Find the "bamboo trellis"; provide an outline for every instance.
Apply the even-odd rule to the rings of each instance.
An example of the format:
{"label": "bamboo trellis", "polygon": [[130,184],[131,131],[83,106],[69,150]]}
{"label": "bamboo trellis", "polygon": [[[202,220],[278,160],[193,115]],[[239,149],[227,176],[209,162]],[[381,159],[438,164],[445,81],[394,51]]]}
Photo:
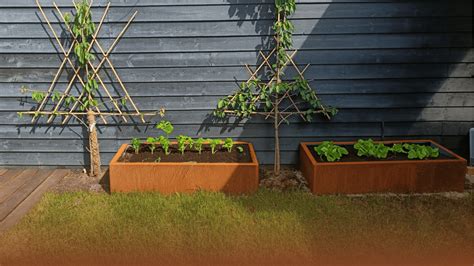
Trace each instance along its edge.
{"label": "bamboo trellis", "polygon": [[[296,94],[292,93],[288,90],[283,94],[279,96],[276,102],[272,102],[271,110],[263,111],[257,111],[250,113],[253,115],[263,115],[266,119],[271,118],[275,118],[275,113],[278,115],[278,126],[283,122],[287,122],[291,116],[296,115],[300,117],[305,121],[307,120],[304,115],[305,111],[300,108],[300,102],[296,101],[295,98]],[[277,76],[270,61],[275,54],[277,48],[273,48],[267,55],[262,51],[258,51],[258,56],[262,61],[253,69],[250,65],[246,64],[244,65],[250,76],[246,82],[247,84],[258,79],[260,73],[269,70],[271,73],[271,78],[265,82],[265,86],[270,87],[272,84],[277,82]],[[299,78],[305,79],[304,74],[311,64],[308,64],[301,68],[295,62],[294,58],[298,51],[297,49],[291,51],[287,51],[287,59],[283,67],[286,68],[294,68]],[[282,109],[281,111],[275,112],[275,106],[280,106],[278,105],[285,101],[289,104]],[[252,102],[254,104],[260,100],[258,91],[254,93],[255,97]],[[237,111],[231,110],[226,110],[223,112],[230,115],[238,113]],[[236,97],[236,93],[231,99],[231,101]],[[316,111],[313,113],[322,113],[322,111]]]}
{"label": "bamboo trellis", "polygon": [[[320,100],[316,93],[311,87],[303,75],[311,65],[307,64],[302,70],[296,63],[294,58],[298,51],[297,49],[292,49],[292,43],[286,40],[291,37],[293,26],[285,25],[286,29],[279,28],[283,23],[287,23],[286,17],[289,10],[294,9],[290,3],[286,11],[280,5],[282,1],[280,3],[274,2],[278,10],[274,26],[275,30],[274,39],[276,44],[271,51],[266,55],[263,51],[259,51],[257,60],[261,59],[253,70],[249,65],[245,66],[250,75],[246,83],[244,83],[239,91],[219,101],[216,113],[218,117],[223,117],[225,114],[240,117],[248,117],[252,115],[262,115],[267,119],[271,118],[273,121],[275,145],[274,174],[279,175],[280,171],[280,151],[279,128],[283,122],[290,123],[289,118],[293,116],[299,116],[304,121],[310,121],[312,115],[319,113],[324,115],[329,118],[331,114],[335,114],[335,109],[322,105]],[[297,74],[295,81],[284,81],[282,78],[288,68],[294,68]],[[260,77],[265,77],[261,81]],[[280,91],[282,87],[285,91]],[[285,41],[282,41],[283,36]]]}
{"label": "bamboo trellis", "polygon": [[[31,122],[35,122],[38,117],[44,116],[48,117],[47,123],[51,123],[58,115],[63,117],[61,124],[65,124],[69,121],[70,117],[74,117],[83,124],[87,125],[82,118],[92,113],[87,111],[77,110],[81,106],[86,105],[81,100],[85,90],[81,90],[71,107],[66,110],[60,110],[67,96],[73,96],[71,90],[76,81],[84,88],[86,84],[80,74],[81,68],[76,66],[71,58],[71,52],[78,41],[65,17],[55,2],[53,2],[53,6],[64,24],[70,36],[72,41],[69,48],[65,48],[52,24],[38,0],[35,1],[45,22],[53,35],[63,57],[62,61],[57,71],[36,110],[21,112],[19,113],[33,116]],[[145,122],[145,116],[152,116],[157,114],[157,112],[141,112],[133,100],[109,57],[111,53],[126,32],[130,25],[137,15],[137,11],[134,12],[107,50],[99,43],[98,36],[104,21],[107,16],[110,6],[110,1],[106,6],[104,11],[93,35],[87,51],[95,50],[96,47],[100,51],[93,54],[97,57],[102,56],[96,65],[92,62],[86,62],[92,71],[91,79],[98,79],[100,87],[108,97],[108,102],[101,102],[104,106],[108,103],[112,104],[114,108],[105,111],[100,109],[98,105],[93,107],[92,115],[101,117],[104,124],[108,124],[107,117],[114,116],[120,117],[127,123],[127,117],[139,117],[144,124]],[[58,101],[54,104],[52,109],[48,110],[45,108],[49,102],[61,75],[67,67],[71,69],[73,74],[61,96]],[[99,72],[104,69],[107,64],[121,88],[125,96],[122,98],[113,97],[101,76]],[[132,111],[128,111],[127,103],[130,103]],[[92,0],[87,8],[92,8]],[[76,2],[72,4],[77,8]],[[119,103],[119,99],[124,101]]]}

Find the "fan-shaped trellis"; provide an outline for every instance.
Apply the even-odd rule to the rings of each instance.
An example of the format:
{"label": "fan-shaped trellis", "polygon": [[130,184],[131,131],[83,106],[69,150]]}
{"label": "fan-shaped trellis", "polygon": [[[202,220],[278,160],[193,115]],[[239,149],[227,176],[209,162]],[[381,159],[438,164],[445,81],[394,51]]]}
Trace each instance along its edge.
{"label": "fan-shaped trellis", "polygon": [[[36,122],[39,117],[47,117],[47,123],[52,123],[56,117],[62,117],[61,124],[66,124],[72,116],[88,128],[89,136],[89,149],[91,156],[91,175],[95,176],[100,175],[100,158],[96,124],[96,116],[100,117],[104,124],[108,124],[107,117],[119,117],[127,123],[129,117],[138,117],[145,123],[144,117],[150,115],[156,115],[156,112],[144,113],[140,111],[132,99],[109,57],[111,53],[123,36],[136,16],[136,10],[131,16],[124,27],[116,37],[108,49],[104,49],[97,38],[110,8],[110,2],[106,7],[97,26],[92,22],[91,11],[92,2],[84,0],[80,4],[73,2],[75,9],[74,22],[70,20],[68,13],[62,13],[58,6],[53,2],[55,10],[61,19],[71,42],[68,49],[62,42],[40,3],[36,0],[37,5],[44,20],[52,34],[63,58],[49,88],[45,91],[22,88],[23,92],[32,92],[32,98],[38,102],[37,109],[30,111],[20,112],[19,115],[33,115],[31,122]],[[111,91],[104,82],[100,72],[107,65],[119,85],[123,97],[112,96]],[[59,92],[55,90],[59,79],[64,73],[69,74],[67,70],[71,70],[72,74],[64,91]],[[104,93],[109,100],[98,103],[95,95],[100,92]],[[75,95],[72,90],[73,85],[79,83],[81,89]]]}

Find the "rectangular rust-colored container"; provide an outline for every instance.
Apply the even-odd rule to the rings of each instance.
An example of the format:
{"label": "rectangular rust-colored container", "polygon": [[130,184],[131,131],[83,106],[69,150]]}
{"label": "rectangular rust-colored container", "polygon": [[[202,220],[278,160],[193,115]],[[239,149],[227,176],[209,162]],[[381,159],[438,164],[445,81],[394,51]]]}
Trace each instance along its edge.
{"label": "rectangular rust-colored container", "polygon": [[[304,142],[300,144],[300,169],[308,182],[311,190],[315,194],[347,194],[391,192],[396,193],[427,193],[451,191],[463,192],[467,165],[467,161],[446,148],[430,140],[405,140],[401,141],[383,141],[377,142],[386,144],[401,143],[429,143],[433,146],[439,148],[440,152],[453,157],[452,159],[426,160],[375,161],[349,162],[321,162],[316,160],[311,153],[308,146],[321,144],[318,142]],[[333,142],[338,145],[352,145],[356,142]]]}
{"label": "rectangular rust-colored container", "polygon": [[255,152],[252,144],[243,142],[234,142],[237,144],[243,144],[248,145],[252,162],[246,163],[208,163],[186,162],[145,162],[141,163],[119,162],[119,158],[123,155],[129,145],[124,143],[110,162],[109,170],[110,178],[110,188],[111,192],[122,192],[153,191],[168,194],[179,192],[193,192],[198,190],[215,191],[221,191],[230,194],[245,194],[255,192],[258,188],[259,180],[258,176],[259,172],[259,166]]}

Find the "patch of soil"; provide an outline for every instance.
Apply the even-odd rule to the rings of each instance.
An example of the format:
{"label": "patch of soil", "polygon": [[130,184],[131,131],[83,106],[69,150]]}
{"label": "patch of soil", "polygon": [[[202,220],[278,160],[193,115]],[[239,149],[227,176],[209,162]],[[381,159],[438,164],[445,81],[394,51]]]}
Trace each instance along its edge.
{"label": "patch of soil", "polygon": [[109,191],[108,188],[109,187],[108,180],[108,170],[103,168],[103,175],[100,177],[90,177],[84,170],[78,169],[71,169],[69,173],[54,186],[49,190],[52,192],[59,193],[74,192],[85,191],[90,192],[105,193]]}
{"label": "patch of soil", "polygon": [[282,169],[280,171],[280,175],[276,176],[273,171],[273,166],[260,166],[260,187],[279,191],[302,190],[300,191],[310,192],[307,182],[301,172],[289,166],[282,166]]}
{"label": "patch of soil", "polygon": [[[357,156],[357,150],[351,145],[340,145],[348,150],[349,155],[344,155],[340,160],[333,163],[342,162],[352,162],[375,161],[396,161],[409,160],[406,154],[393,153],[389,153],[386,159],[380,159],[372,157],[361,157]],[[332,163],[327,161],[321,158],[314,149],[317,145],[307,145],[313,157],[318,161],[328,163]],[[454,157],[440,152],[439,157],[435,158],[428,158],[423,160],[438,160],[455,159]],[[416,143],[423,145],[431,145],[428,143]],[[393,145],[386,145],[390,147]]]}
{"label": "patch of soil", "polygon": [[468,174],[466,175],[465,184],[465,189],[468,190],[474,190],[474,175],[470,175]]}
{"label": "patch of soil", "polygon": [[[150,145],[143,144],[138,154],[136,154],[133,148],[129,146],[118,162],[187,162],[210,163],[249,163],[252,161],[248,145],[244,144],[235,144],[231,152],[224,148],[221,148],[213,155],[211,149],[208,145],[203,145],[203,149],[200,155],[198,151],[187,149],[182,155],[178,150],[176,145],[170,145],[170,154],[167,156],[161,147],[157,147],[153,154],[150,152]],[[237,147],[241,147],[243,151],[241,153]]]}

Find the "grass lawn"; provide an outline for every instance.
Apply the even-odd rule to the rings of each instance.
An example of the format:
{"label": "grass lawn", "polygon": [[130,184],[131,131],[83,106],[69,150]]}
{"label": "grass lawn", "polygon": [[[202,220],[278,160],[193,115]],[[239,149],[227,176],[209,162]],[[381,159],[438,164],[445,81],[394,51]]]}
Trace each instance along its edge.
{"label": "grass lawn", "polygon": [[474,259],[474,194],[457,199],[438,196],[372,196],[362,197],[328,196],[318,197],[302,192],[277,192],[261,190],[255,196],[231,197],[218,193],[198,193],[191,195],[162,196],[157,194],[116,194],[112,195],[82,192],[57,194],[53,193],[47,194],[38,206],[17,226],[0,237],[0,264],[12,262],[38,262],[42,259],[59,263],[144,263],[149,262],[169,264],[219,262],[285,264],[328,262],[338,263],[385,262],[395,263],[402,262],[451,264],[463,262],[472,265]]}

